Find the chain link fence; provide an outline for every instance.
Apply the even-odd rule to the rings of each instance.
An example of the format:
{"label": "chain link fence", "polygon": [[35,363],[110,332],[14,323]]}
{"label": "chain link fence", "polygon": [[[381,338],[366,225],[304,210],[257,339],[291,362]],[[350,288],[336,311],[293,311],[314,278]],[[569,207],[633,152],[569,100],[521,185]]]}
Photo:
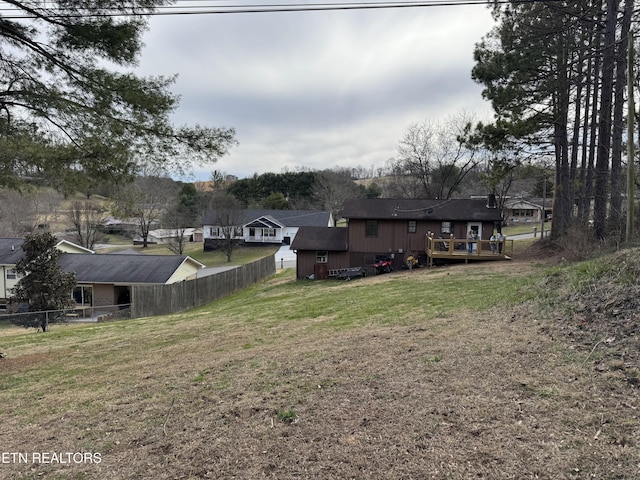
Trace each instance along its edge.
{"label": "chain link fence", "polygon": [[131,318],[131,304],[120,304],[95,307],[87,306],[82,306],[61,310],[39,311],[20,311],[23,309],[13,312],[9,312],[0,314],[0,321],[8,321],[18,325],[40,329],[51,324],[90,322],[99,322]]}

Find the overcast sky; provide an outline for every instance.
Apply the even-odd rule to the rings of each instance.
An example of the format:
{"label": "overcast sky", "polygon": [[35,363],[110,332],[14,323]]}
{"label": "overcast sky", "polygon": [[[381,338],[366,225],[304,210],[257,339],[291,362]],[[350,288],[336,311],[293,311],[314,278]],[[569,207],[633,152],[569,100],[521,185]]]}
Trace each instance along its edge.
{"label": "overcast sky", "polygon": [[441,120],[464,111],[486,118],[490,116],[489,104],[481,98],[481,87],[470,79],[474,46],[493,26],[489,10],[481,5],[346,11],[166,16],[152,16],[138,72],[144,75],[179,75],[172,91],[181,96],[180,106],[174,116],[175,123],[235,128],[239,145],[215,164],[195,171],[195,180],[208,180],[213,169],[242,178],[266,172],[278,173],[303,167],[314,169],[341,167],[383,167],[388,159],[395,155],[398,143],[410,124],[427,120]]}

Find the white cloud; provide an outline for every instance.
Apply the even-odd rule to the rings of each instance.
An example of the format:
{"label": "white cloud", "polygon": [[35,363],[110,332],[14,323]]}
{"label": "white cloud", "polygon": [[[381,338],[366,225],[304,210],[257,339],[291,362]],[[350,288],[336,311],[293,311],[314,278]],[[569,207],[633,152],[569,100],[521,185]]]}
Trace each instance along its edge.
{"label": "white cloud", "polygon": [[276,172],[303,166],[316,169],[337,166],[382,166],[387,159],[395,154],[397,143],[410,123],[432,118],[441,119],[465,109],[485,114],[490,108],[481,98],[481,88],[470,79],[473,47],[493,24],[488,9],[481,6],[389,10],[215,15],[176,17],[153,17],[139,71],[146,75],[179,75],[174,91],[181,96],[181,104],[175,115],[176,123],[235,127],[240,145],[216,164],[197,173],[198,178],[208,178],[210,169],[216,169],[243,177],[268,171]]}

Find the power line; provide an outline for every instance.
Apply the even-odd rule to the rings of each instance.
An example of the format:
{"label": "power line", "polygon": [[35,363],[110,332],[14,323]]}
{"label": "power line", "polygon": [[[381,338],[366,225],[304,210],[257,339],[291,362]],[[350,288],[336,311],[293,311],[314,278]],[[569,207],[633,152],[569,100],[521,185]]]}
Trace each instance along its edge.
{"label": "power line", "polygon": [[[225,0],[216,0],[205,5],[177,5],[186,2],[178,0],[175,5],[163,6],[153,11],[138,12],[134,10],[126,13],[105,11],[85,12],[78,12],[67,9],[56,8],[37,10],[44,17],[52,17],[57,19],[72,18],[102,17],[169,16],[204,15],[248,13],[270,13],[316,11],[415,8],[465,6],[516,3],[540,3],[547,0],[522,0],[514,2],[507,0],[500,0],[493,2],[486,0],[416,0],[371,2],[367,1],[359,2],[267,4],[220,4]],[[0,18],[15,20],[40,18],[35,14],[9,7],[10,8],[0,8],[0,11],[14,12],[13,15],[1,15]],[[188,3],[193,3],[198,0],[188,0]],[[565,0],[550,0],[553,1],[562,2]]]}

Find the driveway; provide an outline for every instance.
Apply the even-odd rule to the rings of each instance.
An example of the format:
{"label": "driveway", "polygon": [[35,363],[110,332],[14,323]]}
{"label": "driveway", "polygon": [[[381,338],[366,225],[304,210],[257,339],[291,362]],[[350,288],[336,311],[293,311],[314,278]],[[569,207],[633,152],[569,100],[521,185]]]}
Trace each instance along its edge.
{"label": "driveway", "polygon": [[297,257],[295,251],[291,250],[289,245],[282,245],[275,255],[276,269],[289,268],[296,268],[296,263]]}

